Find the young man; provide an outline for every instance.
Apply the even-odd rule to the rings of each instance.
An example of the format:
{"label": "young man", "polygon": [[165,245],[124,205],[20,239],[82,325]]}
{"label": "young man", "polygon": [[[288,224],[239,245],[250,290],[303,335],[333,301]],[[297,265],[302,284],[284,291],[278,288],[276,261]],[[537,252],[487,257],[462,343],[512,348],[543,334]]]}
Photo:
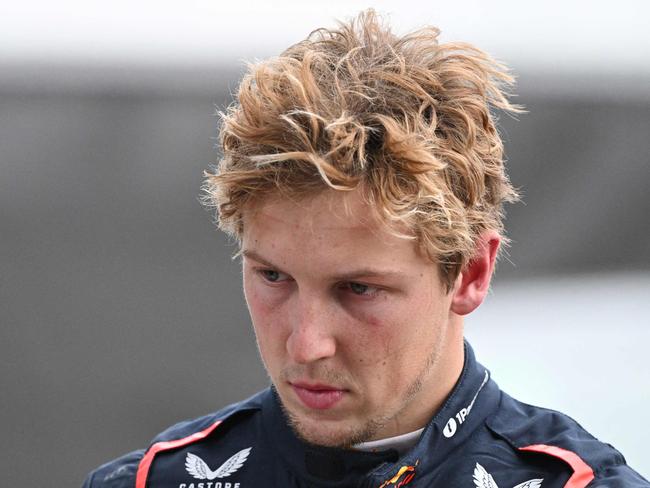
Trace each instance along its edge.
{"label": "young man", "polygon": [[268,390],[209,416],[176,425],[158,436],[147,450],[133,452],[94,471],[84,487],[189,488],[323,487],[557,487],[649,487],[649,483],[628,467],[620,453],[600,442],[563,414],[522,404],[500,391],[463,339],[463,317],[478,307],[486,296],[499,248],[503,243],[502,204],[517,199],[504,171],[501,143],[491,110],[517,111],[503,91],[512,81],[505,68],[471,45],[437,43],[438,30],[430,28],[397,38],[369,11],[333,30],[319,30],[275,58],[253,65],[241,84],[237,101],[224,116],[221,134],[224,156],[216,173],[207,176],[207,198],[217,209],[220,227],[240,240],[245,292],[262,359],[273,384]]}

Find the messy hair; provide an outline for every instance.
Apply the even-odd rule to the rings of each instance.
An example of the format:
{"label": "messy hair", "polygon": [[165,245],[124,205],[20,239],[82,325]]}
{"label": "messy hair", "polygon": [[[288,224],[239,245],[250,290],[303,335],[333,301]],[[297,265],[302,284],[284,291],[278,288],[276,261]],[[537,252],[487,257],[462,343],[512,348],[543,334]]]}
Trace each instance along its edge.
{"label": "messy hair", "polygon": [[496,128],[495,109],[517,113],[521,108],[508,102],[506,89],[514,82],[506,67],[478,49],[466,43],[438,43],[439,29],[426,27],[401,37],[394,34],[371,9],[332,29],[319,29],[278,56],[252,65],[241,82],[234,102],[222,116],[220,138],[224,156],[213,173],[206,173],[204,197],[207,204],[216,208],[218,227],[240,240],[243,230],[242,214],[245,207],[269,197],[301,198],[329,188],[338,191],[358,190],[373,211],[395,233],[414,240],[423,254],[441,267],[443,278],[450,289],[463,266],[471,260],[479,234],[490,228],[503,234],[503,203],[517,200],[517,195],[505,174],[502,142]]}

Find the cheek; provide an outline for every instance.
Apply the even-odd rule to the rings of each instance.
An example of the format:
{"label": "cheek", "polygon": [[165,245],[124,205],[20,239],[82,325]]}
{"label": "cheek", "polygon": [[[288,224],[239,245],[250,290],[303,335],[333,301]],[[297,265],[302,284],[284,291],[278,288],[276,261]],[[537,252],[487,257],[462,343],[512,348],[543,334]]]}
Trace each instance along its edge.
{"label": "cheek", "polygon": [[347,356],[355,363],[355,368],[365,370],[368,375],[375,376],[382,375],[384,367],[390,362],[390,358],[399,341],[398,324],[396,324],[394,318],[378,311],[359,314],[354,322],[344,329],[346,336],[345,342],[348,348]]}
{"label": "cheek", "polygon": [[265,323],[269,322],[268,318],[272,316],[281,314],[287,297],[288,290],[280,287],[272,287],[263,282],[252,270],[245,270],[243,284],[246,301],[250,312],[256,326],[258,321]]}
{"label": "cheek", "polygon": [[387,330],[400,314],[399,301],[385,295],[379,297],[375,300],[367,301],[357,299],[351,299],[342,302],[342,307],[350,318],[356,322],[362,325],[363,330],[370,334],[383,334],[386,328]]}
{"label": "cheek", "polygon": [[251,271],[245,269],[243,280],[244,294],[249,308],[251,312],[259,310],[259,311],[263,311],[272,307],[269,293],[264,288],[260,282],[259,278]]}
{"label": "cheek", "polygon": [[366,320],[367,324],[374,330],[379,329],[383,327],[383,321],[380,317],[380,316],[374,313],[367,315]]}
{"label": "cheek", "polygon": [[381,350],[383,356],[388,356],[403,347],[403,343],[408,341],[409,337],[408,331],[413,328],[414,320],[417,316],[417,308],[411,306],[411,301],[387,297],[382,299],[377,303],[373,303],[367,308],[360,308],[356,318],[363,323],[363,333],[367,342],[373,344],[375,349]]}
{"label": "cheek", "polygon": [[253,323],[257,327],[266,322],[268,318],[274,311],[274,307],[268,297],[261,293],[258,287],[253,285],[247,285],[245,288],[245,294],[246,300]]}
{"label": "cheek", "polygon": [[400,372],[406,372],[420,368],[439,339],[441,320],[436,316],[437,312],[424,304],[407,302],[407,306],[401,306],[388,300],[385,307],[381,307],[365,312],[359,317],[363,325],[350,335],[349,342],[356,351],[350,354],[356,357],[358,366],[366,368],[373,377],[381,375],[387,380]]}
{"label": "cheek", "polygon": [[275,351],[284,351],[287,335],[285,332],[287,322],[284,313],[284,307],[282,303],[272,296],[258,284],[253,283],[245,279],[244,290],[247,304],[260,351],[266,363],[271,359],[269,355],[276,355]]}

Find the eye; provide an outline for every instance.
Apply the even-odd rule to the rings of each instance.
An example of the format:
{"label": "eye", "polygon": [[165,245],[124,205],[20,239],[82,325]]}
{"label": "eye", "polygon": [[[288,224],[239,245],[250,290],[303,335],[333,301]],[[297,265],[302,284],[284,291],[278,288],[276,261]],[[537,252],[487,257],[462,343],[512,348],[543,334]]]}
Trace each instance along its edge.
{"label": "eye", "polygon": [[373,286],[354,282],[350,282],[345,285],[353,294],[366,297],[373,296],[379,292],[378,288]]}
{"label": "eye", "polygon": [[276,283],[288,280],[289,278],[287,274],[271,269],[260,269],[256,271],[262,276],[262,278],[266,281],[270,283]]}

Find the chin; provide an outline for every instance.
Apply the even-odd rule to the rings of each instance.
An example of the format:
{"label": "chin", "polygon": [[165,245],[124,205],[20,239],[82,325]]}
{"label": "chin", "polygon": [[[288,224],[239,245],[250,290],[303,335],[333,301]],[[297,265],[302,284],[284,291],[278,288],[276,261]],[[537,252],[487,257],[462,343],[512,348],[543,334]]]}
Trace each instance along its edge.
{"label": "chin", "polygon": [[354,445],[371,439],[375,433],[382,425],[377,422],[370,420],[356,422],[352,419],[330,420],[311,418],[301,413],[295,413],[283,407],[290,426],[298,437],[310,444],[327,447],[348,448]]}

